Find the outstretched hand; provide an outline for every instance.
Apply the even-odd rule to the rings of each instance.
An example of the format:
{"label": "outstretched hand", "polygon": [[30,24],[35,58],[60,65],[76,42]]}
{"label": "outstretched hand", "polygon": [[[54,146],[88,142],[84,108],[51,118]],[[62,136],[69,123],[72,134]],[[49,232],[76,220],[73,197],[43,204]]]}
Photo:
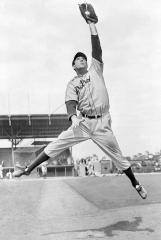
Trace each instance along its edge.
{"label": "outstretched hand", "polygon": [[83,118],[79,119],[76,115],[73,115],[71,119],[72,121],[72,126],[75,128],[79,126],[80,124],[81,123],[85,121],[85,119]]}

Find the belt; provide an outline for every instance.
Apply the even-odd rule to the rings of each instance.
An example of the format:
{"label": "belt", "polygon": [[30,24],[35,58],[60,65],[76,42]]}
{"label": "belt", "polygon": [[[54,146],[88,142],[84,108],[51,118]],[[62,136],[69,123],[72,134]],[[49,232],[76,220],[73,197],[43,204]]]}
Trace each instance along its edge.
{"label": "belt", "polygon": [[91,119],[96,119],[101,117],[101,115],[97,115],[89,116],[87,114],[81,113],[83,117],[85,117]]}

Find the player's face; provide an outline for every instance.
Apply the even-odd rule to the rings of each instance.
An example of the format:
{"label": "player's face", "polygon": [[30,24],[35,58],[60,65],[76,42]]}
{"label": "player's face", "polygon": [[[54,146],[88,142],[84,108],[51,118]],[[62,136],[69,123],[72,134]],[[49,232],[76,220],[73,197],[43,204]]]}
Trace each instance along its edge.
{"label": "player's face", "polygon": [[75,61],[74,68],[77,69],[87,69],[87,62],[85,58],[81,56],[80,56],[76,58]]}

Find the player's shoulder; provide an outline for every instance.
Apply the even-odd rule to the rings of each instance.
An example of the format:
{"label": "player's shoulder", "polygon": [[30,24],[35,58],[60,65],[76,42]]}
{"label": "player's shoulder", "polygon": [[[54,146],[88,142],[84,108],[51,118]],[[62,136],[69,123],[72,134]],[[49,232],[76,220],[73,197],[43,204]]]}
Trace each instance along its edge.
{"label": "player's shoulder", "polygon": [[77,80],[78,78],[78,76],[75,76],[69,81],[73,82]]}
{"label": "player's shoulder", "polygon": [[75,88],[75,87],[77,84],[77,77],[76,76],[72,78],[68,81],[67,85],[67,89]]}
{"label": "player's shoulder", "polygon": [[68,85],[71,85],[69,84],[74,85],[79,81],[79,77],[78,76],[74,76],[73,78],[69,80]]}
{"label": "player's shoulder", "polygon": [[92,61],[91,64],[98,65],[103,65],[104,64],[103,61],[97,60],[96,58],[92,57]]}
{"label": "player's shoulder", "polygon": [[104,63],[97,60],[98,59],[92,58],[90,69],[91,72],[92,70],[101,71],[102,73],[103,69]]}

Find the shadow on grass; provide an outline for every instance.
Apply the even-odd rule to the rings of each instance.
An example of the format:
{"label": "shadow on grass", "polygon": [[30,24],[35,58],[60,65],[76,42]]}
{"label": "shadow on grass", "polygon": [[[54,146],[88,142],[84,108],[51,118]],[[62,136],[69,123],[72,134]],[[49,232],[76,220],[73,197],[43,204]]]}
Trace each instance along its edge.
{"label": "shadow on grass", "polygon": [[124,231],[139,232],[143,231],[150,232],[154,232],[154,230],[150,228],[139,228],[140,223],[142,222],[142,218],[140,217],[135,217],[134,221],[120,221],[114,224],[107,226],[103,228],[99,229],[99,231],[104,231],[105,235],[108,236],[112,236],[117,235],[112,232],[114,231]]}
{"label": "shadow on grass", "polygon": [[75,233],[86,233],[85,237],[93,237],[99,233],[101,233],[105,236],[111,237],[117,235],[114,231],[122,231],[139,232],[150,232],[150,233],[154,232],[154,230],[150,228],[139,228],[140,223],[141,225],[142,219],[141,217],[135,217],[133,221],[119,221],[113,224],[97,229],[90,229],[74,231],[55,232],[52,232],[44,234],[42,235],[60,234],[72,232]]}

